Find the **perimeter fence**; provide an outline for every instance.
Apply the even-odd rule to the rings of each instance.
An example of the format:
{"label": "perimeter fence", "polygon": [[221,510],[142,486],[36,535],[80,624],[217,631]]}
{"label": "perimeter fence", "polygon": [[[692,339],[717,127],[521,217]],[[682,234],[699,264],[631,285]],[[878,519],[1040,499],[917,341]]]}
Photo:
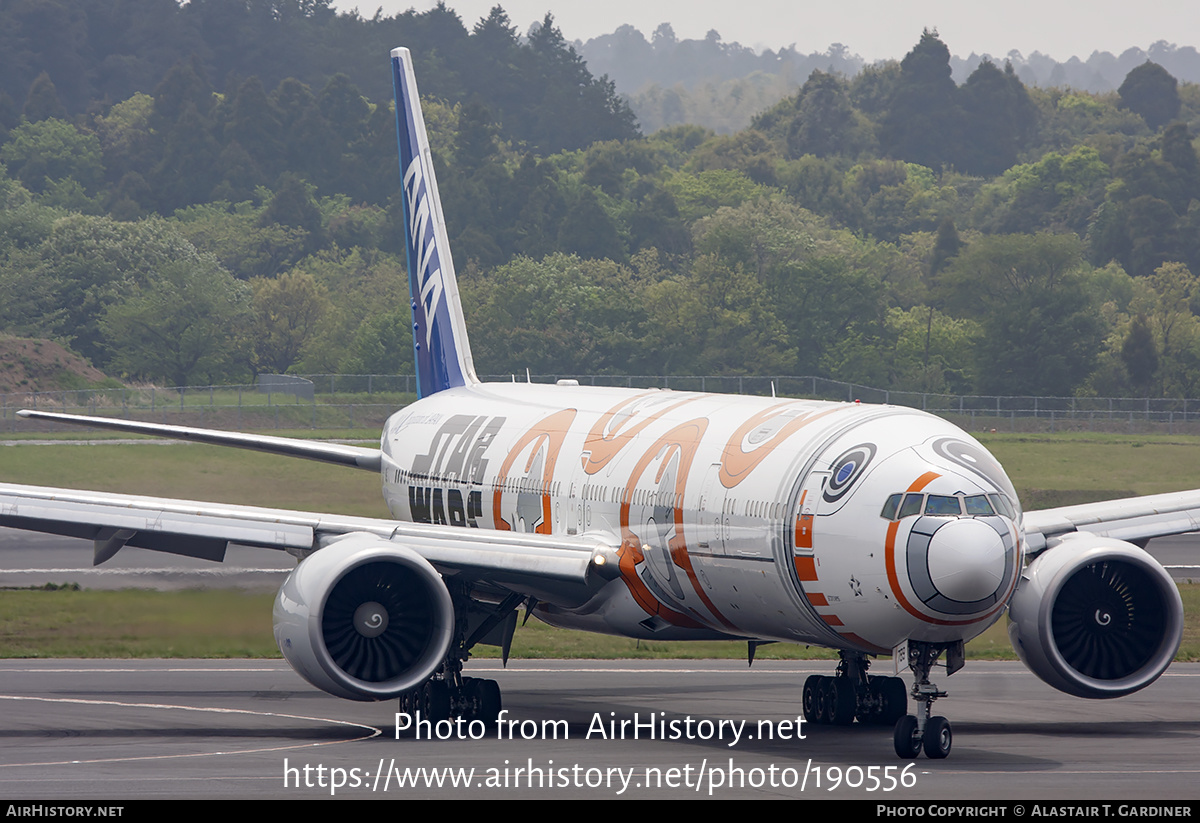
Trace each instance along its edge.
{"label": "perimeter fence", "polygon": [[[257,384],[166,388],[149,386],[0,394],[0,431],[12,433],[63,430],[69,427],[44,421],[22,420],[15,415],[19,409],[34,409],[233,430],[357,430],[378,432],[390,414],[416,399],[415,377],[408,375],[311,375],[261,375]],[[835,401],[890,404],[921,409],[943,417],[971,431],[1077,431],[1200,434],[1200,399],[959,395],[885,390],[826,378],[781,376],[515,375],[480,375],[484,381],[551,383],[572,379],[581,385],[805,398]]]}

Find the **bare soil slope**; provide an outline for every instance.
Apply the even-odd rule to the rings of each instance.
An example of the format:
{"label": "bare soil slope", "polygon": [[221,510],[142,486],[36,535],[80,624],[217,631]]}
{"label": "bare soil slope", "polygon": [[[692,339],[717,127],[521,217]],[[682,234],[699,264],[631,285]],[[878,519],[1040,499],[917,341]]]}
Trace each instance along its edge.
{"label": "bare soil slope", "polygon": [[72,388],[82,388],[104,380],[106,376],[83,358],[51,340],[19,338],[0,334],[0,393],[50,391]]}

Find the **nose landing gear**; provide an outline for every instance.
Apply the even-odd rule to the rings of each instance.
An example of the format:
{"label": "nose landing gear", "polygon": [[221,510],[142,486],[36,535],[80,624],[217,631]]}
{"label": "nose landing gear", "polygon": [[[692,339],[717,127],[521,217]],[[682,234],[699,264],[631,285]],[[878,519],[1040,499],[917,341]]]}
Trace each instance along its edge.
{"label": "nose landing gear", "polygon": [[904,715],[896,723],[894,729],[894,747],[898,756],[905,759],[915,758],[923,750],[929,759],[941,759],[947,757],[951,750],[953,734],[949,721],[943,716],[931,716],[932,705],[935,700],[948,694],[929,682],[929,673],[942,651],[947,651],[947,673],[952,674],[963,666],[963,654],[961,642],[948,646],[909,640],[907,651],[908,662],[915,675],[915,681],[911,693],[918,704],[917,715]]}

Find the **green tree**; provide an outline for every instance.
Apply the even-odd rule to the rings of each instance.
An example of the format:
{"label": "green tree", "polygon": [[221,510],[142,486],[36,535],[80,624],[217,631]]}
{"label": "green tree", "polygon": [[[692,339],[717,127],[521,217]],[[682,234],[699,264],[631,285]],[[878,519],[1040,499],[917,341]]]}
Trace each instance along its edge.
{"label": "green tree", "polygon": [[986,236],[975,240],[946,267],[941,276],[951,308],[977,319],[983,331],[975,347],[975,372],[980,392],[991,394],[1066,395],[1085,382],[1094,367],[1105,333],[1083,265],[1081,243],[1073,236],[1042,234]]}
{"label": "green tree", "polygon": [[1128,73],[1118,90],[1122,106],[1140,115],[1151,128],[1156,131],[1179,115],[1181,104],[1177,80],[1160,65],[1148,60]]}
{"label": "green tree", "polygon": [[846,82],[837,76],[814,70],[802,87],[795,102],[795,115],[787,129],[786,140],[789,158],[796,159],[807,153],[822,157],[841,155],[853,157],[869,145],[869,131],[864,121],[851,105]]}
{"label": "green tree", "polygon": [[39,74],[30,87],[29,92],[22,113],[24,118],[30,122],[36,122],[48,119],[66,119],[68,113],[59,98],[56,89],[47,72],[43,71]]}
{"label": "green tree", "polygon": [[43,192],[56,181],[72,179],[88,191],[94,191],[103,179],[104,169],[100,142],[95,135],[82,133],[71,124],[59,119],[45,119],[37,122],[27,122],[12,130],[8,141],[0,149],[0,159],[8,166],[9,172],[33,192]]}
{"label": "green tree", "polygon": [[1155,382],[1159,366],[1158,350],[1146,314],[1138,313],[1133,320],[1121,349],[1121,360],[1125,368],[1131,384],[1140,394],[1148,394]]}
{"label": "green tree", "polygon": [[190,261],[173,261],[161,267],[151,281],[134,289],[128,298],[109,307],[100,322],[108,348],[113,352],[112,365],[131,377],[168,381],[175,386],[214,381],[231,376],[238,371],[236,345],[238,330],[249,318],[249,289],[222,269],[212,256]]}
{"label": "green tree", "polygon": [[610,260],[586,260],[573,255],[553,254],[538,262],[521,256],[486,274],[473,267],[464,272],[462,287],[465,310],[482,371],[523,373],[527,367],[535,372],[572,374],[623,371],[630,365],[642,313],[638,305],[634,272]]}
{"label": "green tree", "polygon": [[563,250],[590,259],[607,259],[619,261],[624,259],[625,251],[615,224],[601,205],[596,195],[589,189],[583,189],[576,200],[568,209],[559,230],[558,243]]}
{"label": "green tree", "polygon": [[314,196],[312,187],[300,176],[291,172],[286,172],[279,177],[275,190],[258,220],[258,226],[265,227],[273,224],[305,231],[306,242],[305,247],[307,251],[313,251],[324,241],[324,225],[321,213]]}
{"label": "green tree", "polygon": [[935,169],[955,164],[959,154],[962,118],[958,100],[958,90],[951,76],[950,52],[934,31],[925,30],[918,44],[905,57],[900,65],[900,73],[880,129],[880,146],[888,156],[909,161]]}
{"label": "green tree", "polygon": [[254,323],[250,333],[252,352],[252,365],[255,372],[284,373],[300,359],[305,347],[314,336],[330,307],[330,301],[326,290],[309,274],[294,271],[285,273],[276,278],[256,278],[251,282]]}
{"label": "green tree", "polygon": [[[1200,290],[1195,277],[1184,264],[1172,262],[1159,266],[1145,281],[1150,290],[1146,312],[1160,357],[1158,371],[1159,389],[1163,396],[1192,397],[1200,387],[1200,319],[1194,312],[1193,306],[1200,298]],[[1140,376],[1130,373],[1131,379]]]}
{"label": "green tree", "polygon": [[1018,155],[1033,134],[1036,110],[1024,86],[1008,63],[1003,72],[986,58],[978,66],[961,89],[960,95],[963,111],[963,143],[960,149],[958,166],[961,170],[974,175],[993,176],[1001,173],[1016,163]]}

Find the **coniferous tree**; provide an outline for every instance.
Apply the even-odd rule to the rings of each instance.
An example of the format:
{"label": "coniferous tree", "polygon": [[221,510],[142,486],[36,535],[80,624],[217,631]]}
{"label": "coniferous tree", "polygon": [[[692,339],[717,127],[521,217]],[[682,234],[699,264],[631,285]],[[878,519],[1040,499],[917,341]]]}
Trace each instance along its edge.
{"label": "coniferous tree", "polygon": [[1014,73],[1010,63],[1003,72],[989,61],[983,60],[961,88],[963,112],[963,140],[959,153],[959,169],[972,174],[990,176],[998,175],[1014,165],[1033,129],[1036,110],[1024,86]]}
{"label": "coniferous tree", "polygon": [[1178,116],[1181,106],[1177,80],[1157,63],[1147,61],[1129,72],[1118,90],[1122,107],[1129,109],[1140,115],[1153,130],[1157,130]]}
{"label": "coniferous tree", "polygon": [[900,73],[881,126],[881,148],[889,156],[937,169],[956,164],[961,138],[961,111],[958,104],[958,90],[951,76],[949,49],[934,32],[925,29],[919,42],[900,64]]}
{"label": "coniferous tree", "polygon": [[50,118],[65,119],[67,115],[66,110],[58,96],[56,88],[46,71],[39,74],[30,87],[22,113],[23,117],[30,122],[36,122]]}

